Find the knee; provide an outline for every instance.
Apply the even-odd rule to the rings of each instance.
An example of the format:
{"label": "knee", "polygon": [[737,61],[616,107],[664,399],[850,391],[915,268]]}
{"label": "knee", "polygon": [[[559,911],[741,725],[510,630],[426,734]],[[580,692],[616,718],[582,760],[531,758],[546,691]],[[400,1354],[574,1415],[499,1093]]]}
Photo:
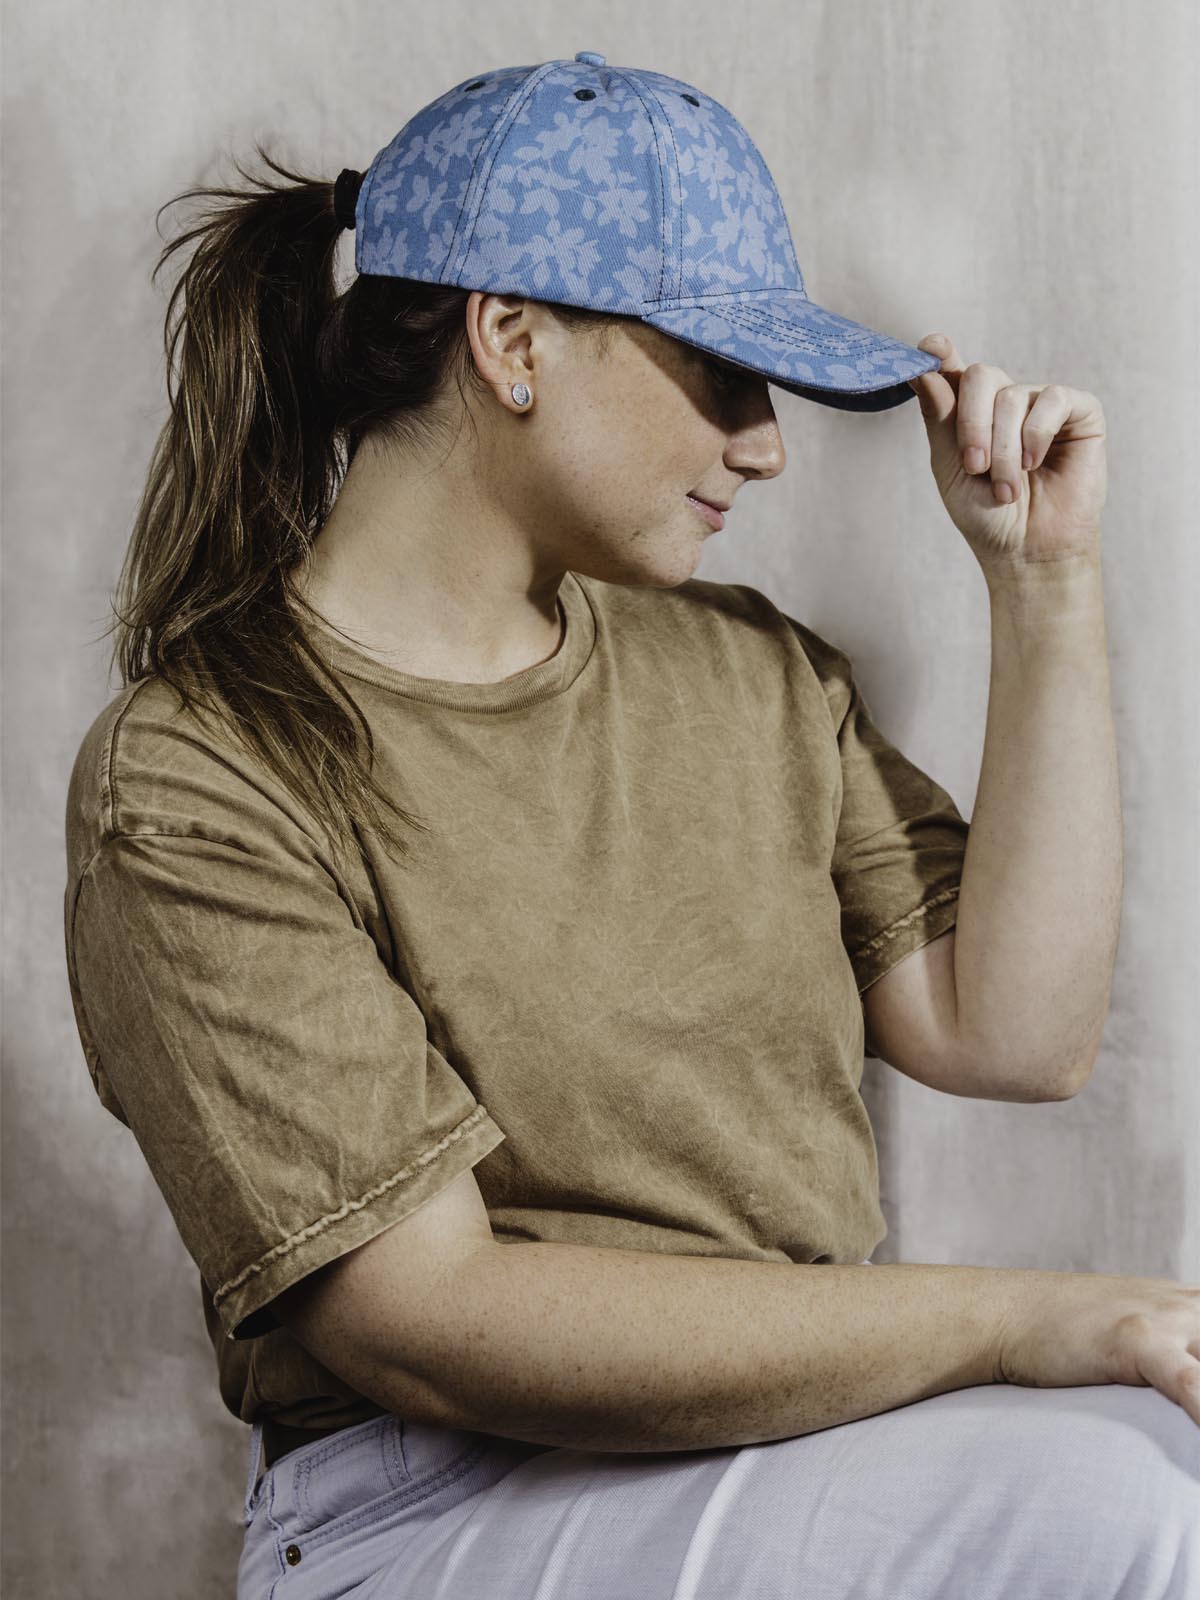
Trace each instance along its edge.
{"label": "knee", "polygon": [[1152,1388],[1104,1385],[1045,1390],[1023,1390],[1016,1414],[1008,1411],[1017,1436],[1010,1441],[1025,1461],[1018,1495],[1028,1557],[1050,1552],[1066,1583],[1062,1592],[1100,1598],[1135,1594],[1148,1600],[1187,1600],[1200,1592],[1200,1430],[1183,1409]]}
{"label": "knee", "polygon": [[1110,1385],[1077,1391],[1096,1398],[1096,1449],[1107,1449],[1107,1458],[1098,1471],[1105,1490],[1108,1536],[1117,1561],[1126,1560],[1129,1566],[1114,1571],[1114,1594],[1122,1578],[1131,1592],[1160,1600],[1183,1600],[1200,1593],[1200,1429],[1181,1407],[1153,1388]]}

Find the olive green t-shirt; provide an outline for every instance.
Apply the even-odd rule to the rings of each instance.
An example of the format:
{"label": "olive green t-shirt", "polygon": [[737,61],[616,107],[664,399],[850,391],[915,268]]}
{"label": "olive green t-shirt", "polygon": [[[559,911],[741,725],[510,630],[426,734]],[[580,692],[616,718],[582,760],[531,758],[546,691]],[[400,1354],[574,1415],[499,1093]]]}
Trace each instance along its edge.
{"label": "olive green t-shirt", "polygon": [[391,861],[369,829],[350,875],[335,866],[318,822],[236,738],[195,717],[157,675],[127,686],[92,722],[73,765],[67,804],[66,953],[75,1021],[100,1103],[131,1129],[196,1267],[223,1400],[235,1417],[325,1428],[364,1421],[382,1410],[312,1358],[275,1319],[269,1302],[287,1286],[372,1238],[472,1168],[498,1241],[541,1240],[762,1261],[858,1263],[885,1237],[873,1133],[859,1092],[864,1056],[863,990],[953,924],[968,828],[950,796],[876,729],[845,655],[750,586],[691,579],[672,589],[620,586],[568,572],[559,591],[566,632],[552,658],[495,683],[421,679],[380,663],[321,626],[309,630],[374,733],[377,777],[429,830],[402,829],[411,854]]}

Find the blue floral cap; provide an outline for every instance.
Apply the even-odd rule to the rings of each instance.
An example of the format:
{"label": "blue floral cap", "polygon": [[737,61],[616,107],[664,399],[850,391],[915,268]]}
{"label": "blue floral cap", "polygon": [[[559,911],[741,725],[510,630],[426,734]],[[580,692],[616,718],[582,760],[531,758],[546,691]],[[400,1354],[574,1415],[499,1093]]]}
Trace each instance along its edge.
{"label": "blue floral cap", "polygon": [[916,397],[906,380],[940,366],[938,358],[809,301],[776,184],[744,127],[724,106],[686,82],[648,70],[611,67],[597,52],[579,51],[573,60],[497,69],[463,81],[417,112],[374,158],[365,173],[355,203],[355,266],[361,274],[404,277],[630,315],[682,341],[760,374],[791,393],[840,409],[877,412]]}

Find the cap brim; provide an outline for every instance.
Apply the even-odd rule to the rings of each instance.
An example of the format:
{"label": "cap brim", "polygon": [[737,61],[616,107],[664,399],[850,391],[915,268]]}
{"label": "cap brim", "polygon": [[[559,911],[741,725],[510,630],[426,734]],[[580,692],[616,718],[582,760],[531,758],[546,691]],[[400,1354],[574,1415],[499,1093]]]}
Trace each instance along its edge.
{"label": "cap brim", "polygon": [[780,289],[705,298],[703,304],[656,310],[641,315],[641,320],[671,336],[760,374],[782,389],[827,406],[854,411],[881,411],[917,397],[907,380],[939,367],[941,359],[813,303],[800,290]]}

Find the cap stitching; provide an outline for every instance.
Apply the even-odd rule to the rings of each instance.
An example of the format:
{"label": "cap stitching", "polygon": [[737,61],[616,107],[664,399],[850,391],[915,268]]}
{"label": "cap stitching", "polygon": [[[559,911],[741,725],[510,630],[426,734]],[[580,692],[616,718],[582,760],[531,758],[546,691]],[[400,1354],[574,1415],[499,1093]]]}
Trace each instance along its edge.
{"label": "cap stitching", "polygon": [[520,86],[513,90],[493,125],[491,132],[492,146],[486,172],[480,176],[478,172],[478,157],[472,173],[472,183],[476,186],[469,202],[470,214],[463,241],[456,258],[453,241],[448,255],[450,282],[456,282],[464,268],[473,240],[479,214],[487,194],[492,170],[514,122],[521,109],[541,82],[559,63],[549,62],[532,72]]}
{"label": "cap stitching", "polygon": [[811,340],[818,350],[836,354],[844,350],[847,343],[860,344],[879,340],[882,336],[867,331],[826,334],[800,327],[794,322],[777,317],[763,311],[753,310],[747,313],[740,310],[725,312],[726,319],[753,330],[757,328],[778,328],[794,339],[798,336]]}
{"label": "cap stitching", "polygon": [[[654,115],[633,78],[618,69],[613,70],[628,84],[642,105],[653,134],[658,155],[657,168],[660,185],[660,257],[659,298],[663,293],[666,271],[666,241],[663,235],[666,209],[663,169],[663,157],[659,139],[659,132]],[[676,258],[679,263],[677,282],[681,286],[682,276],[682,216],[680,222]],[[663,110],[663,119],[666,124],[678,173],[678,153],[668,118]],[[678,184],[679,190],[682,195],[682,185]]]}
{"label": "cap stitching", "polygon": [[[848,338],[842,341],[821,337],[789,323],[754,323],[736,319],[730,319],[736,327],[753,337],[774,339],[787,345],[790,352],[815,358],[828,359],[872,358],[875,353],[874,347],[868,348],[868,341],[862,338]],[[886,352],[878,351],[879,356],[892,359]]]}
{"label": "cap stitching", "polygon": [[780,294],[797,294],[804,304],[813,304],[805,291],[780,286],[767,287],[743,290],[724,288],[709,294],[678,295],[664,298],[651,304],[651,309],[662,310],[686,309],[705,306],[714,301],[750,305],[759,300],[776,301]]}

